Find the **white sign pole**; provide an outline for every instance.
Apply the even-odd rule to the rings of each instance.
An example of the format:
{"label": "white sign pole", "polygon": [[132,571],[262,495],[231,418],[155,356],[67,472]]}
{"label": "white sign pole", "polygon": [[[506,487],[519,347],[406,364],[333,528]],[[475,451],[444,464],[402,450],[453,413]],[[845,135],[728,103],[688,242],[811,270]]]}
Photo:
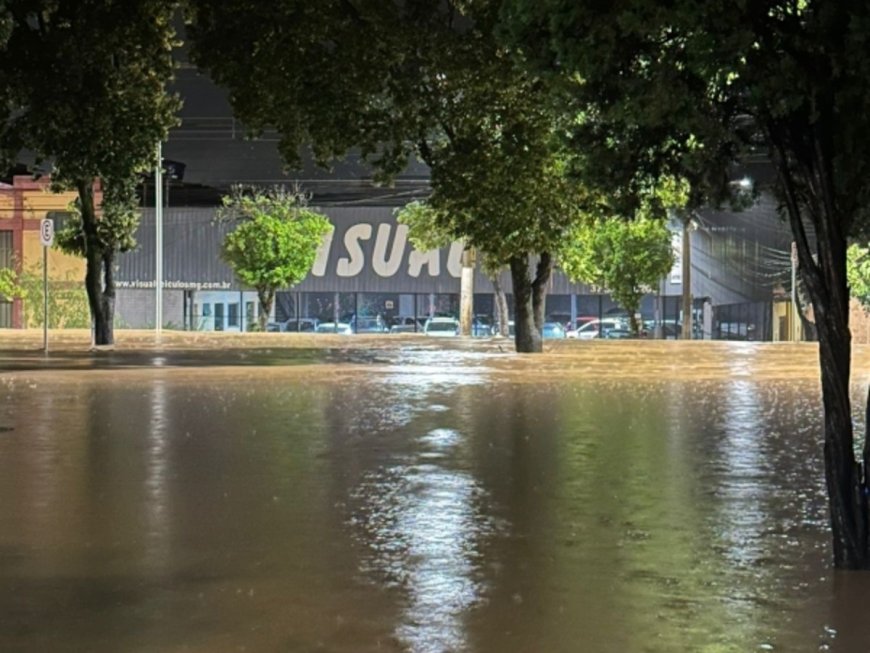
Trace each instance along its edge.
{"label": "white sign pole", "polygon": [[54,234],[54,225],[52,219],[43,219],[40,223],[40,242],[43,247],[43,297],[44,301],[43,340],[43,349],[47,354],[48,348],[48,326],[49,320],[48,297],[47,260],[47,252],[49,247],[53,244]]}
{"label": "white sign pole", "polygon": [[155,293],[155,333],[158,337],[161,333],[163,317],[162,319],[163,264],[163,179],[162,160],[162,143],[157,144],[157,164],[155,168]]}

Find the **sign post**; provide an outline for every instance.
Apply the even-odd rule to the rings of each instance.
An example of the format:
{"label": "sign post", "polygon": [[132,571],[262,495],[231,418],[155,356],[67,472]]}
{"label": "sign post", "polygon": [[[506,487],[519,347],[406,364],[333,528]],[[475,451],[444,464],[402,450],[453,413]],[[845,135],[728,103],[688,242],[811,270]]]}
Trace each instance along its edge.
{"label": "sign post", "polygon": [[54,222],[50,219],[42,219],[40,223],[40,242],[43,247],[43,290],[44,306],[43,335],[43,349],[47,354],[48,348],[48,325],[49,321],[48,306],[48,290],[47,267],[47,252],[49,247],[53,244],[54,236]]}

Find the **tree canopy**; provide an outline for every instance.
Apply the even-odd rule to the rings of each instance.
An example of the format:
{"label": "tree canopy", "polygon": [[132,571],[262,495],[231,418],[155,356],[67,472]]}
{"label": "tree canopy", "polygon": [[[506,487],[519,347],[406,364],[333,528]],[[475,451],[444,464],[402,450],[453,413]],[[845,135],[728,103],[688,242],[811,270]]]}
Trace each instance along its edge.
{"label": "tree canopy", "polygon": [[93,184],[99,178],[108,207],[107,220],[133,215],[134,188],[140,174],[154,164],[157,143],[166,137],[180,102],[166,91],[173,72],[174,31],[170,23],[179,3],[175,0],[5,0],[0,6],[0,157],[7,164],[25,153],[50,174],[55,189],[74,189],[78,192],[81,229],[76,245],[69,239],[70,247],[84,254],[87,261],[86,286],[98,344],[111,344],[114,289],[111,273],[116,247],[123,249],[126,238],[113,228],[117,237],[105,239],[109,230],[99,224]]}
{"label": "tree canopy", "polygon": [[[534,306],[540,307],[552,264],[550,252],[576,218],[579,195],[567,172],[564,144],[558,133],[565,127],[563,114],[553,111],[542,83],[495,41],[496,2],[348,2],[325,0],[314,8],[307,2],[260,3],[249,0],[194,0],[190,30],[194,60],[228,88],[235,112],[255,132],[271,125],[280,133],[280,150],[289,165],[299,164],[301,148],[309,143],[316,158],[323,164],[356,148],[384,182],[403,169],[412,155],[430,166],[432,194],[427,202],[438,211],[444,232],[511,264],[519,314],[532,314]],[[532,322],[518,318],[518,347],[527,351],[541,350]],[[529,273],[529,256],[541,257],[534,278]]]}
{"label": "tree canopy", "polygon": [[238,226],[226,236],[221,253],[241,282],[257,290],[260,303],[259,326],[263,332],[272,307],[275,293],[278,289],[292,286],[302,281],[311,270],[324,235],[332,228],[326,217],[304,206],[299,194],[279,188],[265,190],[237,188],[231,195],[223,197],[223,205],[218,214],[219,219],[238,221]]}

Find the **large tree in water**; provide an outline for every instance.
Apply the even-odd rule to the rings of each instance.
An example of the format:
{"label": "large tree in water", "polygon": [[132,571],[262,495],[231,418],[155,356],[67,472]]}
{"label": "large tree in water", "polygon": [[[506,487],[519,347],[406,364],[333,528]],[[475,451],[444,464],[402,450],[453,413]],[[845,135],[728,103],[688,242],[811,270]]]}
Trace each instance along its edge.
{"label": "large tree in water", "polygon": [[870,198],[870,48],[870,4],[863,0],[781,0],[737,3],[727,0],[681,3],[646,0],[606,3],[577,0],[505,0],[502,4],[503,32],[508,42],[518,44],[542,74],[550,73],[569,88],[574,101],[568,110],[583,117],[572,132],[573,141],[599,160],[599,182],[612,191],[667,174],[703,179],[715,186],[727,181],[726,166],[749,152],[767,151],[777,175],[776,187],[797,246],[800,274],[811,298],[818,331],[824,411],[824,448],[835,566],[842,568],[870,568],[868,509],[870,451],[866,434],[862,454],[856,458],[849,391],[851,354],[846,266],[847,239],[860,235],[867,228]]}
{"label": "large tree in water", "polygon": [[427,200],[441,218],[444,233],[510,263],[516,302],[517,351],[540,352],[544,299],[553,264],[553,251],[577,216],[576,188],[565,174],[559,131],[560,114],[553,113],[537,78],[527,73],[494,38],[495,4],[458,2],[404,2],[322,0],[315,5],[305,0],[271,3],[246,0],[193,0],[190,30],[194,60],[229,90],[236,115],[254,131],[273,126],[281,136],[280,149],[289,166],[299,166],[301,147],[309,143],[317,160],[324,164],[356,147],[384,182],[394,177],[415,156],[431,168],[432,196]]}
{"label": "large tree in water", "polygon": [[[172,75],[173,30],[170,23],[178,4],[177,0],[6,0],[0,4],[0,154],[6,163],[25,151],[47,166],[55,189],[74,189],[78,194],[76,212],[80,233],[65,240],[68,250],[81,252],[86,260],[86,286],[97,344],[113,343],[114,285],[112,272],[116,252],[123,250],[135,225],[135,186],[140,174],[154,164],[157,143],[165,138],[179,104],[164,88]],[[112,205],[102,216],[95,200],[95,181],[102,183],[103,198]]]}

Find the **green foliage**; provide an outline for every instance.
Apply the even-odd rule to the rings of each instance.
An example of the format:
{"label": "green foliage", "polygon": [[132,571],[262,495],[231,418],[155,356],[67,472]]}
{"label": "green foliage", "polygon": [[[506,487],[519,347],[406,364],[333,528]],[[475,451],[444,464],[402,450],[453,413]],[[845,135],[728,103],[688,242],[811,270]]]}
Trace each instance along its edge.
{"label": "green foliage", "polygon": [[[132,250],[136,246],[135,233],[138,226],[140,213],[134,186],[130,182],[115,184],[103,194],[100,217],[96,224],[96,234],[99,241],[101,250],[124,252]],[[69,204],[70,216],[62,229],[56,231],[56,246],[63,252],[79,256],[85,256],[85,236],[79,199]]]}
{"label": "green foliage", "polygon": [[[591,224],[578,227],[559,255],[559,264],[568,277],[607,289],[616,301],[633,316],[637,313],[643,295],[651,290],[671,268],[674,262],[674,255],[671,243],[672,235],[663,221],[647,216],[642,216],[634,220],[627,221],[616,218],[598,219]],[[633,322],[633,327],[637,330],[637,324]]]}
{"label": "green foliage", "polygon": [[18,282],[18,276],[13,268],[0,268],[0,298],[7,300],[23,297],[23,290]]}
{"label": "green foliage", "polygon": [[415,201],[407,204],[395,211],[397,221],[409,227],[409,238],[413,246],[419,251],[426,251],[448,247],[454,239],[452,234],[442,227],[449,222],[449,217],[440,215],[439,211],[426,202]]}
{"label": "green foliage", "polygon": [[[782,174],[778,190],[792,213],[799,211],[819,228],[824,220],[833,220],[846,235],[865,229],[870,200],[870,151],[861,145],[870,127],[870,5],[862,0],[750,3],[734,3],[727,0],[673,5],[646,0],[612,4],[570,0],[504,0],[500,33],[543,73],[565,87],[573,99],[565,107],[580,116],[571,133],[572,141],[585,153],[581,165],[611,193],[646,184],[664,175],[686,178],[693,188],[689,206],[733,197],[733,164],[751,155],[769,153]],[[810,256],[801,256],[805,271],[812,271]],[[824,207],[824,196],[834,201]]]}
{"label": "green foliage", "polygon": [[[90,326],[90,316],[86,293],[78,280],[69,275],[66,280],[49,279],[48,285],[49,328],[86,328]],[[0,297],[23,299],[23,319],[25,328],[42,327],[44,320],[44,294],[43,275],[41,266],[37,264],[30,267],[20,274],[11,269],[0,270]]]}
{"label": "green foliage", "polygon": [[[414,201],[407,204],[395,212],[398,223],[409,226],[409,238],[413,246],[420,251],[426,251],[447,247],[455,240],[451,233],[445,229],[445,225],[450,225],[451,219],[427,202]],[[478,249],[478,259],[485,275],[491,279],[502,272],[507,262],[495,255]]]}
{"label": "green foliage", "polygon": [[262,309],[260,313],[261,331],[264,327],[270,308],[276,289],[292,286],[302,281],[311,269],[324,236],[332,227],[326,217],[307,208],[302,203],[300,195],[281,188],[265,190],[238,188],[230,195],[223,198],[223,205],[218,214],[218,219],[238,221],[238,227],[225,237],[222,253],[223,257],[243,283],[258,290]]}
{"label": "green foliage", "polygon": [[870,310],[870,248],[857,244],[851,244],[847,251],[847,271],[850,290],[852,297],[856,298],[866,310]]}

